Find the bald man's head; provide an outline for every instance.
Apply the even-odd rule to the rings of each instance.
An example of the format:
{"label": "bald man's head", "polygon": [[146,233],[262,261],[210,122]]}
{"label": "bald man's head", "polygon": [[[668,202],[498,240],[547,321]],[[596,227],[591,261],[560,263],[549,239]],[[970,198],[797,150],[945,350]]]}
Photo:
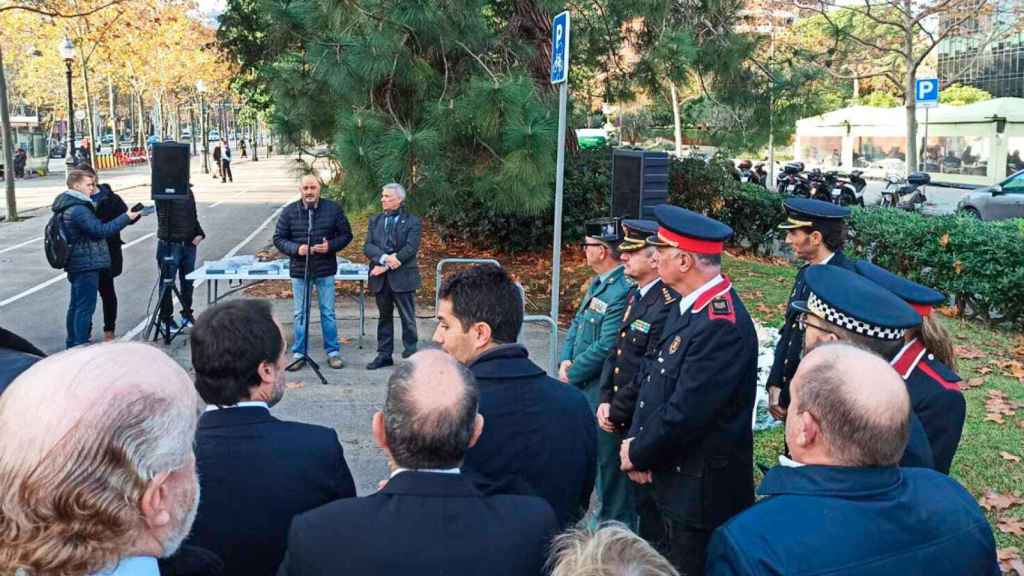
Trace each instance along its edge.
{"label": "bald man's head", "polygon": [[[791,384],[791,402],[787,419],[787,438],[795,460],[806,463],[827,463],[844,466],[869,467],[892,466],[899,462],[908,441],[910,402],[904,381],[886,361],[872,352],[846,344],[835,343],[818,346],[802,360]],[[827,462],[816,462],[823,457]]]}
{"label": "bald man's head", "polygon": [[317,203],[320,198],[321,192],[321,187],[319,179],[315,175],[307,174],[300,177],[300,192],[303,202],[307,205],[311,206]]}
{"label": "bald man's head", "polygon": [[474,443],[482,425],[482,418],[477,414],[479,395],[473,375],[454,358],[441,350],[432,347],[420,351],[398,366],[389,380],[387,397],[381,418],[387,448],[396,465],[410,469],[442,469],[456,467],[460,465],[468,448]]}
{"label": "bald man's head", "polygon": [[[77,348],[42,360],[20,376],[0,398],[0,538],[0,573],[11,562],[21,562],[48,573],[85,565],[85,574],[95,571],[127,550],[174,548],[187,533],[187,508],[194,504],[188,483],[194,476],[192,446],[201,403],[186,372],[164,353],[144,344],[109,344]],[[144,510],[144,495],[157,484],[182,492],[175,502],[159,502]]]}

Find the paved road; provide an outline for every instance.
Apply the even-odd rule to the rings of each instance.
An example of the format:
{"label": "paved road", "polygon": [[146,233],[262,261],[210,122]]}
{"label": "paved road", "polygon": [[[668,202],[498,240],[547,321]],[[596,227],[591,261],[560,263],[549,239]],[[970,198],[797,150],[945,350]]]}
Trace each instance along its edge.
{"label": "paved road", "polygon": [[[65,317],[69,294],[69,285],[63,272],[50,268],[42,251],[42,231],[50,214],[46,208],[63,188],[59,181],[22,188],[19,198],[30,218],[14,223],[0,223],[0,269],[3,275],[0,284],[0,325],[25,337],[47,352],[64,349]],[[199,246],[198,261],[221,258],[233,251],[249,254],[270,243],[277,210],[298,195],[294,179],[286,169],[287,160],[279,156],[256,163],[241,161],[232,166],[236,182],[223,184],[193,167],[192,181],[198,202],[199,219],[209,238]],[[156,214],[144,218],[123,231],[125,271],[116,281],[119,300],[118,337],[140,331],[158,274],[156,258]],[[139,201],[149,205],[148,174],[138,171],[129,171],[109,177],[109,181],[130,206]],[[94,339],[102,337],[102,314],[98,305],[94,321]],[[196,300],[205,299],[205,289],[197,289]]]}
{"label": "paved road", "polygon": [[[927,214],[951,214],[955,212],[957,203],[964,194],[969,191],[958,188],[950,188],[934,186],[927,186],[925,193],[928,199],[922,211]],[[879,181],[868,181],[864,195],[866,204],[871,205],[879,203],[881,196],[881,192],[885,187],[885,182]]]}

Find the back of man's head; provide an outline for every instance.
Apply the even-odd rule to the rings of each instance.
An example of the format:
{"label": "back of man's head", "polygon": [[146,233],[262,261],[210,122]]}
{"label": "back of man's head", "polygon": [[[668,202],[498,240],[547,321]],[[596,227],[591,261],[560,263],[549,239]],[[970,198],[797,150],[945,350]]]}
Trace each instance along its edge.
{"label": "back of man's head", "polygon": [[465,269],[448,278],[441,287],[440,298],[451,303],[453,315],[458,319],[464,331],[480,321],[490,326],[492,341],[498,344],[515,342],[520,332],[524,317],[522,293],[504,269],[493,265],[482,265]]}
{"label": "back of man's head", "polygon": [[9,574],[22,567],[30,574],[90,574],[125,556],[170,554],[187,534],[194,516],[196,493],[192,448],[200,404],[187,373],[164,353],[144,344],[108,344],[75,349],[41,360],[17,379],[0,398],[0,539],[0,573]]}
{"label": "back of man's head", "polygon": [[276,363],[285,345],[281,332],[273,317],[270,304],[264,300],[238,299],[218,304],[208,309],[198,318],[190,336],[191,358],[196,375],[195,388],[206,403],[223,406],[236,404],[250,398],[250,389],[261,385],[260,364],[266,362],[272,364]]}
{"label": "back of man's head", "polygon": [[389,453],[397,466],[409,469],[446,469],[460,466],[466,451],[478,435],[482,420],[478,415],[479,394],[472,374],[461,364],[445,352],[429,347],[418,352],[397,367],[389,379],[387,395],[383,412],[384,432]]}
{"label": "back of man's head", "polygon": [[[909,437],[910,402],[904,381],[887,362],[872,352],[842,343],[832,343],[818,346],[802,360],[791,385],[792,400],[787,417],[787,437],[795,460],[806,463],[819,463],[855,467],[880,467],[897,465],[904,451]],[[813,462],[803,456],[812,452],[824,457],[824,462]],[[808,436],[818,436],[816,441]]]}

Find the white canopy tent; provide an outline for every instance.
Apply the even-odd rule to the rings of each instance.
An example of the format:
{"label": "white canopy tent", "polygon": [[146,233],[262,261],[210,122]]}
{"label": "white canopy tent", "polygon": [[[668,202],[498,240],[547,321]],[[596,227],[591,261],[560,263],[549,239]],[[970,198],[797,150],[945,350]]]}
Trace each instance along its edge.
{"label": "white canopy tent", "polygon": [[[997,183],[1024,166],[1024,98],[998,98],[965,106],[942,105],[929,110],[917,109],[918,137],[926,146],[919,146],[921,157],[918,169],[929,173],[936,182],[982,185]],[[891,173],[904,174],[906,158],[906,120],[904,107],[882,108],[855,106],[798,121],[794,156],[810,167],[859,169],[871,176],[884,176]]]}

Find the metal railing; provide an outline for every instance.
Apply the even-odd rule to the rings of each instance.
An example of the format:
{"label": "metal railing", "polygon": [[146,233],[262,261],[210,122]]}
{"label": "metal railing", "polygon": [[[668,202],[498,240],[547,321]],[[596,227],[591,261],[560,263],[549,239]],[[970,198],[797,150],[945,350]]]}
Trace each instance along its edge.
{"label": "metal railing", "polygon": [[[558,369],[558,329],[557,322],[549,316],[543,315],[524,315],[523,323],[543,323],[548,325],[550,329],[549,346],[549,364],[548,373],[553,377],[557,377]],[[500,262],[494,259],[454,258],[447,258],[439,261],[436,266],[435,283],[435,313],[439,306],[440,290],[442,282],[442,269],[448,264],[491,264],[502,267]],[[522,299],[525,310],[525,291],[521,285],[517,283]],[[521,340],[523,330],[521,329],[517,340]]]}

